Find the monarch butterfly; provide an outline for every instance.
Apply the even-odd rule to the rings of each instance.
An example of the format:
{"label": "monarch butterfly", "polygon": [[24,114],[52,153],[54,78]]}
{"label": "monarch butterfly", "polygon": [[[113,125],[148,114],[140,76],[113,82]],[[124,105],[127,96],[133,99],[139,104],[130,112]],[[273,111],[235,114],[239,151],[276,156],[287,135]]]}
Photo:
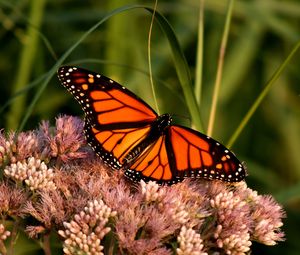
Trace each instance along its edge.
{"label": "monarch butterfly", "polygon": [[244,167],[231,151],[215,140],[201,133],[186,127],[172,124],[172,118],[170,114],[164,114],[160,116],[145,102],[136,95],[116,82],[102,75],[81,68],[64,66],[58,70],[58,75],[61,82],[80,104],[85,114],[85,125],[84,130],[87,141],[105,163],[115,169],[123,169],[125,176],[134,181],[138,181],[142,179],[146,181],[153,180],[161,184],[173,184],[182,180],[187,177],[221,180],[227,182],[239,182],[245,178],[246,172]]}

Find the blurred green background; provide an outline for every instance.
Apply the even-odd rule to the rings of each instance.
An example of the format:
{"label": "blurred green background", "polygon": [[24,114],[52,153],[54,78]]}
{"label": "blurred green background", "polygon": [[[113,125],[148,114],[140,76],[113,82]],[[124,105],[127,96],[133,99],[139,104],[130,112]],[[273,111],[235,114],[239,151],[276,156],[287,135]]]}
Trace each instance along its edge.
{"label": "blurred green background", "polygon": [[[115,8],[130,4],[141,4],[153,7],[154,1],[124,0],[120,1],[44,0],[11,0],[0,2],[0,71],[1,75],[0,98],[0,129],[15,130],[19,125],[30,104],[47,77],[47,72],[56,64],[58,59],[92,26]],[[297,53],[271,90],[232,148],[241,160],[245,161],[249,172],[247,179],[248,186],[264,194],[272,194],[284,207],[287,212],[284,228],[287,240],[274,247],[268,247],[253,243],[253,254],[299,254],[300,248],[300,102],[300,53]],[[213,137],[225,144],[277,68],[284,60],[300,38],[300,1],[285,0],[239,0],[235,1],[227,48]],[[128,87],[154,107],[154,103],[148,73],[147,44],[151,15],[143,9],[135,9],[112,17],[86,38],[71,54],[64,63],[85,67],[105,75]],[[177,122],[189,126],[191,121],[174,67],[168,40],[155,22],[152,35],[152,66],[160,113],[168,112],[174,114]],[[204,2],[204,47],[202,100],[200,109],[203,126],[206,131],[216,73],[219,49],[226,15],[227,1],[211,0]],[[193,81],[195,81],[199,0],[161,0],[158,4],[158,11],[166,16],[174,29],[188,62]],[[55,117],[60,114],[82,115],[81,108],[60,84],[55,75],[41,94],[25,126],[25,130],[36,128],[41,120],[47,119],[54,124]]]}

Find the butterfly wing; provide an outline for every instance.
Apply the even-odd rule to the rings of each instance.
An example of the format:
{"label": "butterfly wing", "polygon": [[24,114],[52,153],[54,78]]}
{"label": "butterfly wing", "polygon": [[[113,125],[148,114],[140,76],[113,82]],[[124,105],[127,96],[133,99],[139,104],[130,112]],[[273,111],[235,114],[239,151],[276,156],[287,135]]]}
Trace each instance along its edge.
{"label": "butterfly wing", "polygon": [[140,156],[125,172],[126,176],[135,181],[142,179],[146,181],[153,180],[163,184],[172,184],[181,181],[187,177],[220,180],[228,182],[238,182],[244,179],[246,174],[245,169],[235,155],[224,146],[211,138],[201,133],[186,127],[172,125],[167,127],[163,135],[154,143],[145,150]]}
{"label": "butterfly wing", "polygon": [[87,141],[92,147],[99,157],[101,157],[105,164],[110,166],[115,169],[119,169],[126,163],[124,159],[129,152],[142,141],[146,139],[150,131],[150,125],[139,127],[119,129],[105,130],[100,130],[96,128],[91,126],[88,122],[85,122],[85,128],[84,130]]}
{"label": "butterfly wing", "polygon": [[85,113],[85,133],[88,142],[105,163],[116,169],[122,167],[124,158],[130,150],[148,136],[152,122],[156,120],[157,116],[156,112],[140,98],[116,82],[102,75],[80,68],[64,66],[58,70],[58,75],[61,82],[81,105]]}
{"label": "butterfly wing", "polygon": [[102,75],[80,68],[64,66],[58,70],[58,75],[61,82],[80,104],[84,111],[86,116],[86,121],[92,126],[102,130],[106,129],[107,130],[125,128],[139,127],[144,126],[152,122],[157,118],[157,114],[150,106],[137,96],[127,89],[116,82]]}
{"label": "butterfly wing", "polygon": [[175,170],[177,176],[184,177],[191,177],[220,180],[228,182],[238,182],[244,179],[246,174],[245,168],[231,151],[221,144],[213,139],[201,133],[189,128],[181,126],[174,125],[169,127],[167,131],[166,142],[168,147],[169,157],[172,161],[170,163]]}
{"label": "butterfly wing", "polygon": [[166,144],[166,136],[167,135],[163,134],[154,142],[148,146],[132,164],[125,171],[125,176],[134,181],[138,181],[142,179],[146,181],[150,181],[150,180],[158,182],[160,184],[173,184],[184,179],[176,175],[175,169],[171,167],[172,158],[170,158],[170,154],[168,152],[168,147]]}

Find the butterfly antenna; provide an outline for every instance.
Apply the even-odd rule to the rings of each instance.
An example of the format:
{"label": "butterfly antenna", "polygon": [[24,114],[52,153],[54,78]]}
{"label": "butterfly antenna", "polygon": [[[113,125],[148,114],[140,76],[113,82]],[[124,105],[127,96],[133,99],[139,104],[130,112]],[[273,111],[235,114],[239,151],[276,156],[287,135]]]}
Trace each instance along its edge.
{"label": "butterfly antenna", "polygon": [[153,9],[152,17],[149,30],[148,39],[148,58],[149,72],[151,87],[153,95],[156,110],[158,114],[159,116],[160,114],[159,109],[156,97],[155,89],[154,85],[152,72],[151,57],[151,38],[153,25],[156,11],[158,2],[158,0],[155,0],[154,11]]}

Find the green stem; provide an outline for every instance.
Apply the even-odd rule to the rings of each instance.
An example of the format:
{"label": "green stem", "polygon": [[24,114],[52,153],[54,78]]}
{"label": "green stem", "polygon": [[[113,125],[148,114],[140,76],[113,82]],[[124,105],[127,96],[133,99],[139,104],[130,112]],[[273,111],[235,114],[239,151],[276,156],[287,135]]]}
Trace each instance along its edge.
{"label": "green stem", "polygon": [[237,138],[245,127],[248,122],[253,115],[256,110],[266,96],[269,91],[284,69],[300,47],[300,40],[293,49],[285,60],[273,75],[263,90],[250,108],[245,116],[240,123],[238,127],[233,134],[229,140],[227,147],[230,148],[236,140]]}
{"label": "green stem", "polygon": [[197,53],[196,64],[195,83],[195,95],[199,108],[201,104],[202,83],[203,61],[203,44],[204,24],[204,0],[200,0],[199,3],[200,3],[199,8],[199,15],[198,30],[198,34]]}
{"label": "green stem", "polygon": [[[29,80],[33,67],[34,60],[38,43],[39,34],[37,31],[40,27],[42,22],[43,12],[45,6],[46,0],[31,1],[31,8],[29,16],[29,21],[27,29],[26,38],[26,42],[25,42],[21,53],[19,66],[16,75],[16,79],[14,83],[14,87],[12,89],[12,93],[14,94],[25,87]],[[7,116],[7,129],[16,129],[23,115],[25,107],[26,100],[26,96],[22,95],[15,100],[11,106],[11,108]]]}
{"label": "green stem", "polygon": [[151,38],[153,25],[158,2],[159,1],[155,0],[155,3],[152,15],[149,31],[148,36],[148,58],[149,74],[150,82],[153,95],[155,105],[158,115],[160,115],[159,110],[158,103],[156,97],[155,89],[153,79],[152,69],[151,60]]}
{"label": "green stem", "polygon": [[220,87],[222,76],[223,67],[224,59],[227,43],[232,14],[234,2],[234,0],[229,0],[227,12],[226,16],[226,20],[223,33],[221,44],[219,52],[218,66],[215,83],[214,88],[213,96],[210,114],[208,128],[207,133],[210,137],[212,135],[215,118],[217,106],[217,103]]}

